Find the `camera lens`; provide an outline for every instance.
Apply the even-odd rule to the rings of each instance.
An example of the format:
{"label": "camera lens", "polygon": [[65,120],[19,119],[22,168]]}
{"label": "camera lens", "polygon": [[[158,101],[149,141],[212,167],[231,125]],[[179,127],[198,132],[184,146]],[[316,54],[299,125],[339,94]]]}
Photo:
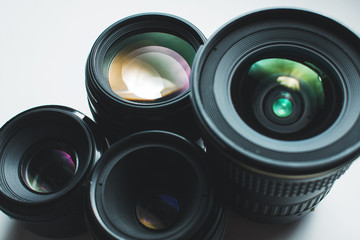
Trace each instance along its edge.
{"label": "camera lens", "polygon": [[191,97],[211,162],[225,171],[221,174],[226,187],[226,195],[231,206],[241,214],[257,221],[274,222],[287,222],[295,220],[312,210],[329,192],[335,180],[341,176],[359,154],[360,110],[357,106],[360,90],[358,83],[360,60],[359,38],[349,30],[335,21],[312,12],[292,9],[269,9],[248,14],[233,20],[219,29],[197,54],[193,67],[191,86],[192,90]]}
{"label": "camera lens", "polygon": [[205,160],[202,149],[180,136],[169,132],[161,131],[145,131],[133,134],[112,145],[108,151],[103,155],[95,167],[90,183],[87,205],[87,218],[89,230],[95,239],[215,239],[223,239],[226,224],[226,212],[217,194],[217,190],[211,177],[210,169]]}
{"label": "camera lens", "polygon": [[21,223],[31,231],[39,235],[49,237],[67,237],[79,234],[86,231],[83,208],[83,197],[86,190],[84,186],[90,174],[91,169],[101,154],[107,147],[107,142],[98,131],[94,123],[88,118],[79,112],[70,108],[58,106],[43,106],[28,110],[14,117],[1,128],[0,135],[0,207],[3,212]]}
{"label": "camera lens", "polygon": [[199,30],[184,20],[174,16],[162,14],[140,14],[123,19],[113,24],[100,35],[92,47],[87,63],[86,82],[89,104],[95,120],[107,133],[113,141],[119,140],[122,136],[141,130],[150,130],[154,129],[169,130],[184,134],[194,139],[200,138],[192,123],[194,119],[189,98],[189,93],[191,66],[199,46],[203,44],[205,38]]}

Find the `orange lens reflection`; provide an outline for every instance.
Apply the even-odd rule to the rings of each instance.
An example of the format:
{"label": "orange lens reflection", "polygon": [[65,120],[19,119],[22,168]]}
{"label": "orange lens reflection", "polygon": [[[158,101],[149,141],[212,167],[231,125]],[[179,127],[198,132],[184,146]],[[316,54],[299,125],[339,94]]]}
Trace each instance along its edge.
{"label": "orange lens reflection", "polygon": [[191,68],[184,58],[176,52],[168,48],[160,46],[143,46],[134,50],[133,45],[123,49],[116,55],[111,64],[109,70],[109,81],[112,91],[124,99],[132,101],[152,101],[166,97],[175,97],[188,89],[189,87]]}

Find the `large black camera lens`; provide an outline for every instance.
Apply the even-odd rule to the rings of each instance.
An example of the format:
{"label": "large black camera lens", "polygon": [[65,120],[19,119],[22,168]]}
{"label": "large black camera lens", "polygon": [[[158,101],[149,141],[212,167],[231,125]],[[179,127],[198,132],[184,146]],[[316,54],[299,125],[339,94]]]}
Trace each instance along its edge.
{"label": "large black camera lens", "polygon": [[39,235],[50,237],[66,237],[82,233],[86,231],[83,208],[84,186],[90,174],[92,168],[102,152],[107,148],[107,142],[97,130],[95,124],[88,118],[79,112],[69,108],[57,106],[43,106],[26,111],[16,116],[4,125],[0,131],[0,207],[3,212],[20,222],[31,231]]}
{"label": "large black camera lens", "polygon": [[223,238],[226,224],[226,212],[216,192],[216,188],[202,149],[176,134],[160,131],[146,131],[133,134],[114,144],[110,148],[101,158],[96,166],[90,181],[87,211],[89,230],[95,239],[132,239],[145,239],[154,240],[177,239],[181,240],[190,239],[219,240]]}
{"label": "large black camera lens", "polygon": [[159,14],[140,14],[123,19],[112,25],[101,34],[94,44],[87,61],[86,82],[89,104],[95,120],[107,133],[111,139],[116,140],[127,134],[141,130],[149,130],[156,129],[169,130],[184,134],[194,139],[200,137],[193,123],[194,121],[189,98],[189,93],[191,66],[197,50],[203,43],[205,39],[201,32],[192,25],[184,20],[171,15]]}
{"label": "large black camera lens", "polygon": [[360,101],[360,40],[355,34],[336,22],[323,16],[306,11],[291,9],[271,9],[248,14],[236,19],[225,25],[200,49],[194,62],[192,78],[192,99],[196,113],[211,160],[222,168],[228,199],[233,208],[244,215],[259,221],[282,222],[292,221],[309,212],[325,197],[336,179],[344,173],[354,159],[358,157],[360,149],[360,109],[357,105]]}

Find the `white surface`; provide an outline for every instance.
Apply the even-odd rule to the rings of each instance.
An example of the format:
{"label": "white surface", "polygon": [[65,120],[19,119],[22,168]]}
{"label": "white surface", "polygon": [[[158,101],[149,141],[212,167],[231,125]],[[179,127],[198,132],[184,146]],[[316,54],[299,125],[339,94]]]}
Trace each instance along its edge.
{"label": "white surface", "polygon": [[[61,104],[77,109],[89,116],[90,112],[87,105],[84,79],[85,63],[91,47],[100,33],[113,22],[130,15],[143,12],[164,12],[174,14],[186,19],[194,24],[208,37],[218,28],[231,19],[246,12],[268,7],[283,6],[299,7],[319,12],[341,22],[360,35],[360,1],[356,0],[281,1],[257,0],[244,1],[238,0],[184,0],[180,1],[140,0],[125,1],[55,0],[0,0],[0,126],[16,114],[31,107],[49,104]],[[262,225],[249,222],[232,213],[226,240],[250,239],[266,239],[317,240],[321,239],[336,240],[341,239],[352,240],[360,239],[360,164],[357,160],[343,177],[336,182],[331,192],[313,213],[294,224],[284,225]],[[46,240],[30,233],[0,213],[0,240]],[[67,239],[76,240],[83,240],[91,238],[86,234],[80,237]]]}

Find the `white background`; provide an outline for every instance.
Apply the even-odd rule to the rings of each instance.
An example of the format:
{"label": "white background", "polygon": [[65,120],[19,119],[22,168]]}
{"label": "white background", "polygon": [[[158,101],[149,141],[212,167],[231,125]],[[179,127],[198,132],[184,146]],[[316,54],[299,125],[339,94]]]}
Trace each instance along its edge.
{"label": "white background", "polygon": [[[85,62],[93,43],[102,31],[117,20],[130,15],[145,12],[164,12],[179,16],[193,23],[208,37],[217,29],[231,19],[250,11],[269,7],[284,6],[302,8],[318,12],[339,21],[360,35],[360,0],[299,0],[295,1],[243,0],[142,0],[118,1],[66,0],[0,0],[0,126],[15,115],[26,109],[40,105],[57,104],[69,106],[91,116],[87,103],[84,80]],[[226,240],[276,239],[337,240],[341,239],[352,240],[360,240],[360,164],[358,160],[342,178],[338,180],[330,193],[314,212],[296,223],[284,225],[264,225],[253,223],[231,213]],[[28,232],[0,212],[0,240],[47,240]],[[66,240],[81,240],[90,239],[90,235],[86,235]]]}

